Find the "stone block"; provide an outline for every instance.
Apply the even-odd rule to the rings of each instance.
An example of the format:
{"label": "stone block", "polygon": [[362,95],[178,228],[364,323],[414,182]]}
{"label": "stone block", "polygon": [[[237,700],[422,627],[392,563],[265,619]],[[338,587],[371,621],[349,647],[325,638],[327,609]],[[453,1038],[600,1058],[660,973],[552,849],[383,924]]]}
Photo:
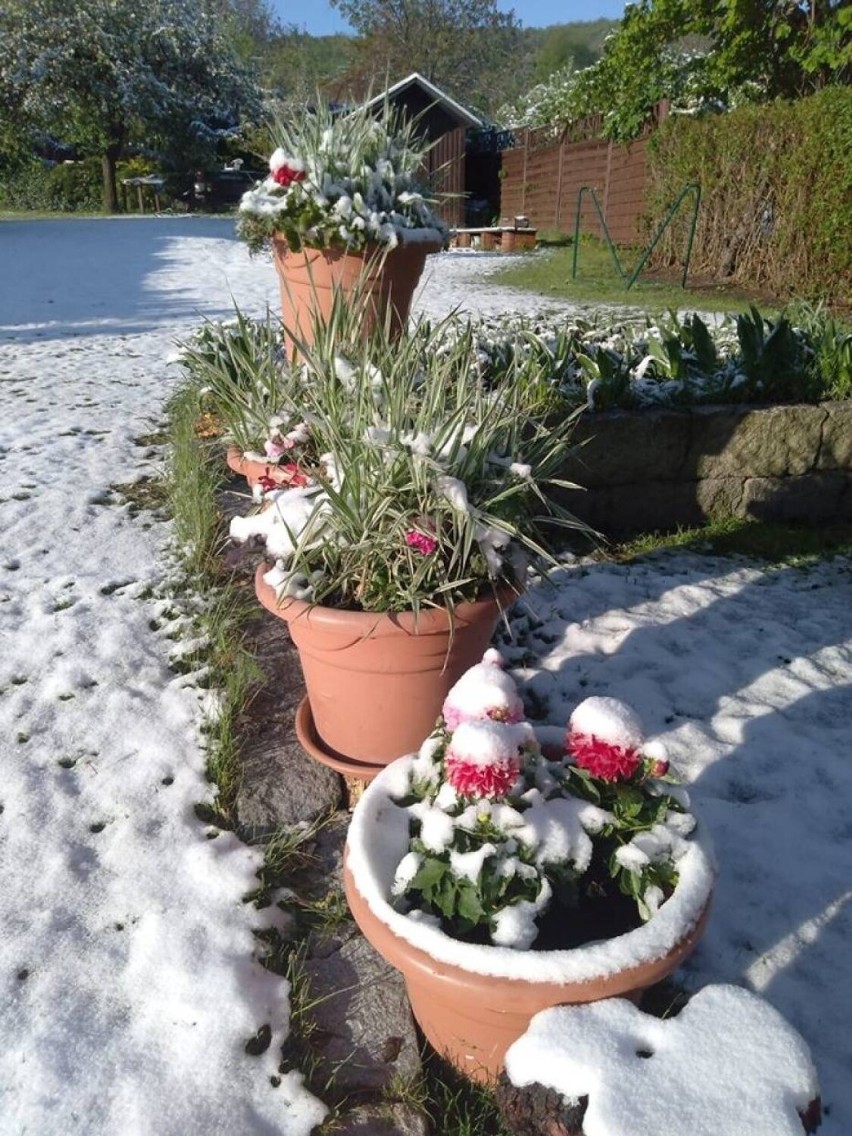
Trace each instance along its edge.
{"label": "stone block", "polygon": [[667,411],[644,411],[637,413],[618,411],[601,414],[587,414],[580,420],[573,439],[581,445],[567,458],[560,475],[586,488],[617,485],[629,486],[644,482],[678,480],[685,462],[690,444],[690,415]]}
{"label": "stone block", "polygon": [[821,470],[845,470],[852,473],[852,404],[836,402],[824,404],[823,409],[827,412],[822,432],[822,440],[817,459],[816,467]]}
{"label": "stone block", "polygon": [[842,474],[825,473],[785,478],[749,478],[744,483],[741,515],[749,519],[777,523],[799,522],[804,523],[827,522],[837,518],[842,494],[848,484],[848,478]]}
{"label": "stone block", "polygon": [[303,980],[308,983],[309,1012],[313,1027],[309,1043],[320,1064],[316,1074],[320,1082],[332,1077],[336,1092],[343,1093],[387,1092],[396,1076],[404,1081],[420,1076],[421,1069],[417,1037],[402,977],[380,957],[363,937],[355,935],[326,957],[312,957],[304,963]]}
{"label": "stone block", "polygon": [[241,741],[240,755],[242,776],[236,803],[239,834],[245,839],[261,839],[280,826],[308,822],[338,807],[342,793],[342,781],[337,774],[308,757],[297,740],[294,729],[295,709],[304,694],[304,685],[297,652],[280,620],[262,611],[248,631],[265,682],[236,728]]}
{"label": "stone block", "polygon": [[782,477],[806,472],[814,467],[821,446],[823,425],[827,416],[825,409],[819,406],[772,406],[756,409],[747,407],[697,408],[694,413],[692,442],[688,459],[688,468],[695,477]]}

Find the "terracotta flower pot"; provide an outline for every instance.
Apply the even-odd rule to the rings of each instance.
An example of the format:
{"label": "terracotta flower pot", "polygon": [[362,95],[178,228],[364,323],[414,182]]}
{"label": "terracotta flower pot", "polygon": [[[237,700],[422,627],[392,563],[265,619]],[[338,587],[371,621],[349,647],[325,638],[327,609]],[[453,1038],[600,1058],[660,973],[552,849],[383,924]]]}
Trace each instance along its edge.
{"label": "terracotta flower pot", "polygon": [[403,975],[413,1013],[431,1045],[465,1075],[480,1082],[495,1082],[503,1068],[506,1049],[525,1032],[533,1015],[554,1005],[585,1003],[611,997],[638,999],[642,991],[672,973],[694,948],[707,923],[714,875],[712,856],[700,842],[693,842],[680,864],[681,877],[674,893],[647,924],[610,940],[562,951],[524,951],[459,943],[435,928],[412,920],[394,910],[387,901],[395,868],[407,846],[408,816],[390,800],[404,780],[398,777],[404,762],[396,762],[371,783],[356,807],[348,835],[344,873],[346,896],[355,921],[376,950]]}
{"label": "terracotta flower pot", "polygon": [[263,580],[267,567],[261,563],[255,577],[256,594],[265,608],[288,623],[291,637],[298,651],[308,693],[309,713],[302,706],[298,723],[301,741],[309,753],[339,771],[368,778],[397,757],[415,751],[434,727],[447,693],[464,671],[480,660],[492,636],[503,606],[510,604],[515,594],[508,588],[499,600],[492,597],[456,606],[452,623],[445,609],[424,609],[416,619],[412,612],[387,614],[344,611],[287,599],[280,606],[274,589]]}
{"label": "terracotta flower pot", "polygon": [[229,446],[226,453],[226,461],[229,468],[235,472],[244,476],[252,490],[261,478],[265,476],[281,485],[289,484],[290,478],[286,470],[277,464],[249,458],[235,446]]}
{"label": "terracotta flower pot", "polygon": [[364,304],[363,334],[366,336],[389,315],[391,335],[398,336],[406,324],[414,291],[422,273],[427,255],[439,251],[441,244],[435,241],[411,241],[383,254],[374,247],[360,252],[348,252],[341,248],[291,250],[283,238],[272,238],[274,257],[280,283],[283,324],[308,344],[313,343],[313,321],[317,316],[325,323],[331,314],[336,291],[361,297]]}

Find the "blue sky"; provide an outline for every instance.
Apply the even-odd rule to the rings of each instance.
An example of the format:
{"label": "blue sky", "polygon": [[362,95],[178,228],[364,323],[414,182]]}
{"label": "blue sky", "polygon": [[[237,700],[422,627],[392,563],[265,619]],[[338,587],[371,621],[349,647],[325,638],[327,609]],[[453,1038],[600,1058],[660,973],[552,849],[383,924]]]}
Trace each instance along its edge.
{"label": "blue sky", "polygon": [[[514,4],[505,0],[498,0],[498,7],[503,10],[513,9],[517,18],[526,26],[546,26],[551,24],[593,20],[600,17],[621,18],[626,0],[521,0]],[[351,30],[338,11],[332,8],[327,0],[270,0],[270,6],[284,23],[296,25],[315,35],[324,35]]]}

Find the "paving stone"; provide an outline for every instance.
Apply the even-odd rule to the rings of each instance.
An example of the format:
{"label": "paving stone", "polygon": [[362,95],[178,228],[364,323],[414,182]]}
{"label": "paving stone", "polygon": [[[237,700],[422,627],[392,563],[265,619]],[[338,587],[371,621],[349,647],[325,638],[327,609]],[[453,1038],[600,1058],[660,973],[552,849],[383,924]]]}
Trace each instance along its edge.
{"label": "paving stone", "polygon": [[429,1136],[429,1125],[425,1117],[415,1109],[399,1102],[389,1104],[370,1104],[361,1106],[344,1115],[336,1124],[334,1131],[336,1136]]}
{"label": "paving stone", "polygon": [[310,758],[299,744],[293,727],[295,711],[305,691],[297,652],[282,622],[261,609],[248,630],[249,638],[265,680],[261,689],[237,724],[241,741],[242,779],[236,804],[240,836],[257,839],[270,834],[279,826],[311,821],[338,808],[342,797],[342,779],[334,772]]}
{"label": "paving stone", "polygon": [[319,1059],[319,1082],[331,1078],[338,1093],[385,1092],[396,1076],[406,1082],[420,1074],[418,1042],[401,974],[385,963],[361,935],[355,935],[328,957],[307,959],[304,968],[304,977],[308,984],[314,1030],[311,1035],[311,1046]]}

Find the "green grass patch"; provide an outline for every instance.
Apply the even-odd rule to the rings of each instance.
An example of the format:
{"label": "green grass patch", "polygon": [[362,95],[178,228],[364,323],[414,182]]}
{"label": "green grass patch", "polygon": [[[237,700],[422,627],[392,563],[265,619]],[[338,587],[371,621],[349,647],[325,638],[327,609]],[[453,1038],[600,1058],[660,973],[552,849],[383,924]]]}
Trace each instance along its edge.
{"label": "green grass patch", "polygon": [[192,634],[200,645],[190,657],[180,656],[183,672],[203,671],[203,686],[216,689],[217,711],[204,725],[208,777],[216,786],[215,814],[223,825],[233,824],[233,810],[241,778],[239,719],[262,678],[253,655],[246,645],[245,627],[256,611],[253,598],[221,572],[219,556],[226,539],[216,497],[225,475],[224,459],[216,445],[198,437],[194,428],[199,412],[197,392],[188,386],[178,391],[167,407],[171,448],[166,479],[168,507],[173,521],[176,554],[184,579],[174,598],[192,622]]}
{"label": "green grass patch", "polygon": [[629,541],[615,545],[598,554],[603,558],[629,562],[661,550],[681,550],[700,554],[748,556],[774,565],[807,566],[841,555],[852,556],[852,523],[838,523],[820,526],[813,526],[751,522],[735,518],[723,518],[695,528],[680,528],[673,532],[644,534]]}
{"label": "green grass patch", "polygon": [[512,1132],[503,1122],[493,1094],[488,1088],[468,1081],[435,1053],[430,1047],[426,1046],[423,1056],[423,1095],[422,1106],[431,1121],[433,1131],[444,1136],[512,1136]]}
{"label": "green grass patch", "polygon": [[[555,232],[547,232],[543,249],[489,277],[495,284],[517,287],[566,300],[589,304],[613,304],[655,313],[676,309],[740,313],[755,299],[741,292],[707,288],[681,288],[675,283],[641,276],[628,291],[617,271],[608,247],[595,238],[580,238],[577,279],[572,278],[574,250],[572,241]],[[620,249],[619,256],[622,266],[629,275],[643,253],[640,249]]]}

